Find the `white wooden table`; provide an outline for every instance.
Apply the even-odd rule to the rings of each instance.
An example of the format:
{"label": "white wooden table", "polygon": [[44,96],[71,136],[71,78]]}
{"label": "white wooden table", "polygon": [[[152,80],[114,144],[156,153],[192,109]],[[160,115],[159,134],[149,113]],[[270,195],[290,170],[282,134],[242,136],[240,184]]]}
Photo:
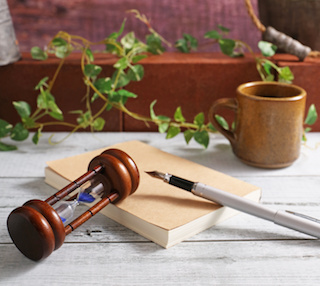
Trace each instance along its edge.
{"label": "white wooden table", "polygon": [[[9,213],[14,209],[30,199],[45,199],[56,191],[44,183],[44,172],[45,162],[130,140],[140,140],[163,150],[202,164],[261,187],[262,191],[261,203],[271,208],[292,210],[320,218],[320,148],[312,149],[320,140],[320,133],[312,133],[308,135],[308,147],[303,146],[300,158],[289,168],[278,170],[268,170],[258,169],[244,165],[232,154],[229,144],[221,135],[212,135],[209,147],[206,151],[193,142],[188,147],[181,136],[166,141],[163,135],[156,133],[98,133],[94,135],[87,133],[77,133],[59,145],[49,146],[46,140],[50,134],[44,134],[38,147],[30,143],[19,144],[19,150],[0,154],[0,285],[169,285],[319,285],[320,277],[320,242],[312,237],[287,229],[245,214],[241,214],[217,226],[211,228],[169,249],[164,249],[126,228],[99,214],[66,237],[64,245],[45,260],[39,263],[28,260],[16,248],[11,241],[6,228],[6,220]],[[58,133],[55,138],[62,138],[66,133]]]}

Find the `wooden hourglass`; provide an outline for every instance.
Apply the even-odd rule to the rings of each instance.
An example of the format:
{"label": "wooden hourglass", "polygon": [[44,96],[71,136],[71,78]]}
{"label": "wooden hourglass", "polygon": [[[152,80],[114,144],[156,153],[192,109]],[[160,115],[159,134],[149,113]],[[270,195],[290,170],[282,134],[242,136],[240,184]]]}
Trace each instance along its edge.
{"label": "wooden hourglass", "polygon": [[[66,236],[110,203],[116,203],[124,199],[136,191],[139,183],[139,171],[133,159],[123,151],[116,149],[109,149],[92,159],[88,167],[88,172],[83,175],[44,201],[38,200],[31,200],[11,212],[7,220],[7,225],[10,236],[16,246],[25,256],[34,261],[38,261],[47,257],[62,245]],[[61,209],[67,210],[58,204],[64,202],[68,204],[68,201],[60,201],[81,186],[86,182],[90,182],[90,186],[84,192],[89,195],[92,190],[99,193],[101,199],[89,209],[71,222],[65,225],[61,213]],[[67,207],[72,205],[71,200],[70,203]]]}

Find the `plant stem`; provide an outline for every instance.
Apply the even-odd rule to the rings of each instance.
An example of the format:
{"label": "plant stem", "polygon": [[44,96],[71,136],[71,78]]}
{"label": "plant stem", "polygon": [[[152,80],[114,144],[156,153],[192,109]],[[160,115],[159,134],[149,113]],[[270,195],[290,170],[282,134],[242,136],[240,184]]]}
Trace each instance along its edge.
{"label": "plant stem", "polygon": [[65,61],[65,58],[61,59],[57,68],[54,75],[52,81],[51,79],[48,89],[50,92],[57,78],[58,74],[59,74],[62,67]]}
{"label": "plant stem", "polygon": [[34,128],[38,128],[42,126],[52,126],[56,125],[65,126],[73,128],[75,128],[79,126],[78,130],[81,126],[66,122],[54,121],[51,122],[40,123],[36,123]]}

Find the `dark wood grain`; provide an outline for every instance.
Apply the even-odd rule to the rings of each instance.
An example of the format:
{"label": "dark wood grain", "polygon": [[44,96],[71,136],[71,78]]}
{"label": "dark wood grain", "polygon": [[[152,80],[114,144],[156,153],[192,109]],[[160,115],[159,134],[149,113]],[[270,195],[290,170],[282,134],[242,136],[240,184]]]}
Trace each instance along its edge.
{"label": "dark wood grain", "polygon": [[[237,86],[248,81],[255,81],[260,79],[252,56],[246,55],[242,58],[231,58],[218,53],[193,53],[189,54],[175,53],[166,53],[160,56],[151,56],[141,61],[145,71],[144,79],[139,82],[132,82],[126,89],[137,94],[139,98],[128,100],[126,105],[129,110],[142,115],[149,116],[149,106],[152,101],[158,100],[154,108],[156,113],[172,117],[177,107],[181,106],[185,118],[190,122],[200,112],[204,112],[206,118],[210,106],[216,99],[224,97],[234,97]],[[13,106],[12,101],[23,100],[29,102],[34,110],[36,103],[37,92],[34,87],[41,78],[53,74],[58,64],[58,59],[52,59],[42,62],[32,60],[29,53],[23,53],[23,59],[11,65],[0,67],[0,118],[13,124],[19,121],[19,117]],[[58,78],[52,91],[57,103],[64,113],[66,122],[76,122],[76,116],[68,111],[80,109],[85,110],[85,103],[82,99],[85,93],[85,86],[82,79],[79,54],[72,54],[67,60]],[[299,85],[307,91],[307,108],[313,103],[319,105],[318,92],[319,88],[318,79],[320,75],[319,59],[308,59],[299,63],[296,57],[282,54],[273,58],[281,66],[289,66],[295,76],[293,83]],[[102,115],[106,122],[104,131],[154,131],[158,128],[153,123],[148,126],[143,122],[135,120],[115,109],[112,109]],[[103,68],[102,76],[108,76],[112,75],[115,59],[104,54],[97,54],[95,63]],[[63,126],[47,126],[44,131],[62,130],[69,131],[70,128]],[[93,105],[93,113],[101,108],[101,101],[96,101]],[[312,130],[320,131],[320,121],[317,121]]]}
{"label": "dark wood grain", "polygon": [[271,26],[280,31],[290,36],[315,50],[320,50],[320,31],[319,27],[320,13],[320,1],[290,0],[261,0],[259,3],[259,13],[262,23],[267,26]]}

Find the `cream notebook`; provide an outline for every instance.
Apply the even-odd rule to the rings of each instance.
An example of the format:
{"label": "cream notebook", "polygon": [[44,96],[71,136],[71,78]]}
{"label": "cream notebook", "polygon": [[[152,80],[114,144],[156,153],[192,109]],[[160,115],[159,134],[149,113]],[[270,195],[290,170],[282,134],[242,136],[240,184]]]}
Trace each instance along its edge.
{"label": "cream notebook", "polygon": [[56,188],[60,189],[86,172],[88,165],[92,158],[102,153],[107,148],[118,148],[130,155],[137,165],[140,173],[140,183],[135,193],[116,205],[111,204],[104,208],[101,213],[156,243],[166,248],[170,247],[206,229],[231,217],[239,212],[232,209],[218,205],[210,201],[198,197],[190,193],[150,177],[143,171],[151,171],[155,170],[166,173],[167,172],[192,181],[204,183],[223,190],[258,202],[262,193],[259,188],[250,184],[222,173],[190,161],[162,151],[139,141],[131,141],[114,145],[109,147],[62,159],[48,162],[45,171],[45,182]]}

